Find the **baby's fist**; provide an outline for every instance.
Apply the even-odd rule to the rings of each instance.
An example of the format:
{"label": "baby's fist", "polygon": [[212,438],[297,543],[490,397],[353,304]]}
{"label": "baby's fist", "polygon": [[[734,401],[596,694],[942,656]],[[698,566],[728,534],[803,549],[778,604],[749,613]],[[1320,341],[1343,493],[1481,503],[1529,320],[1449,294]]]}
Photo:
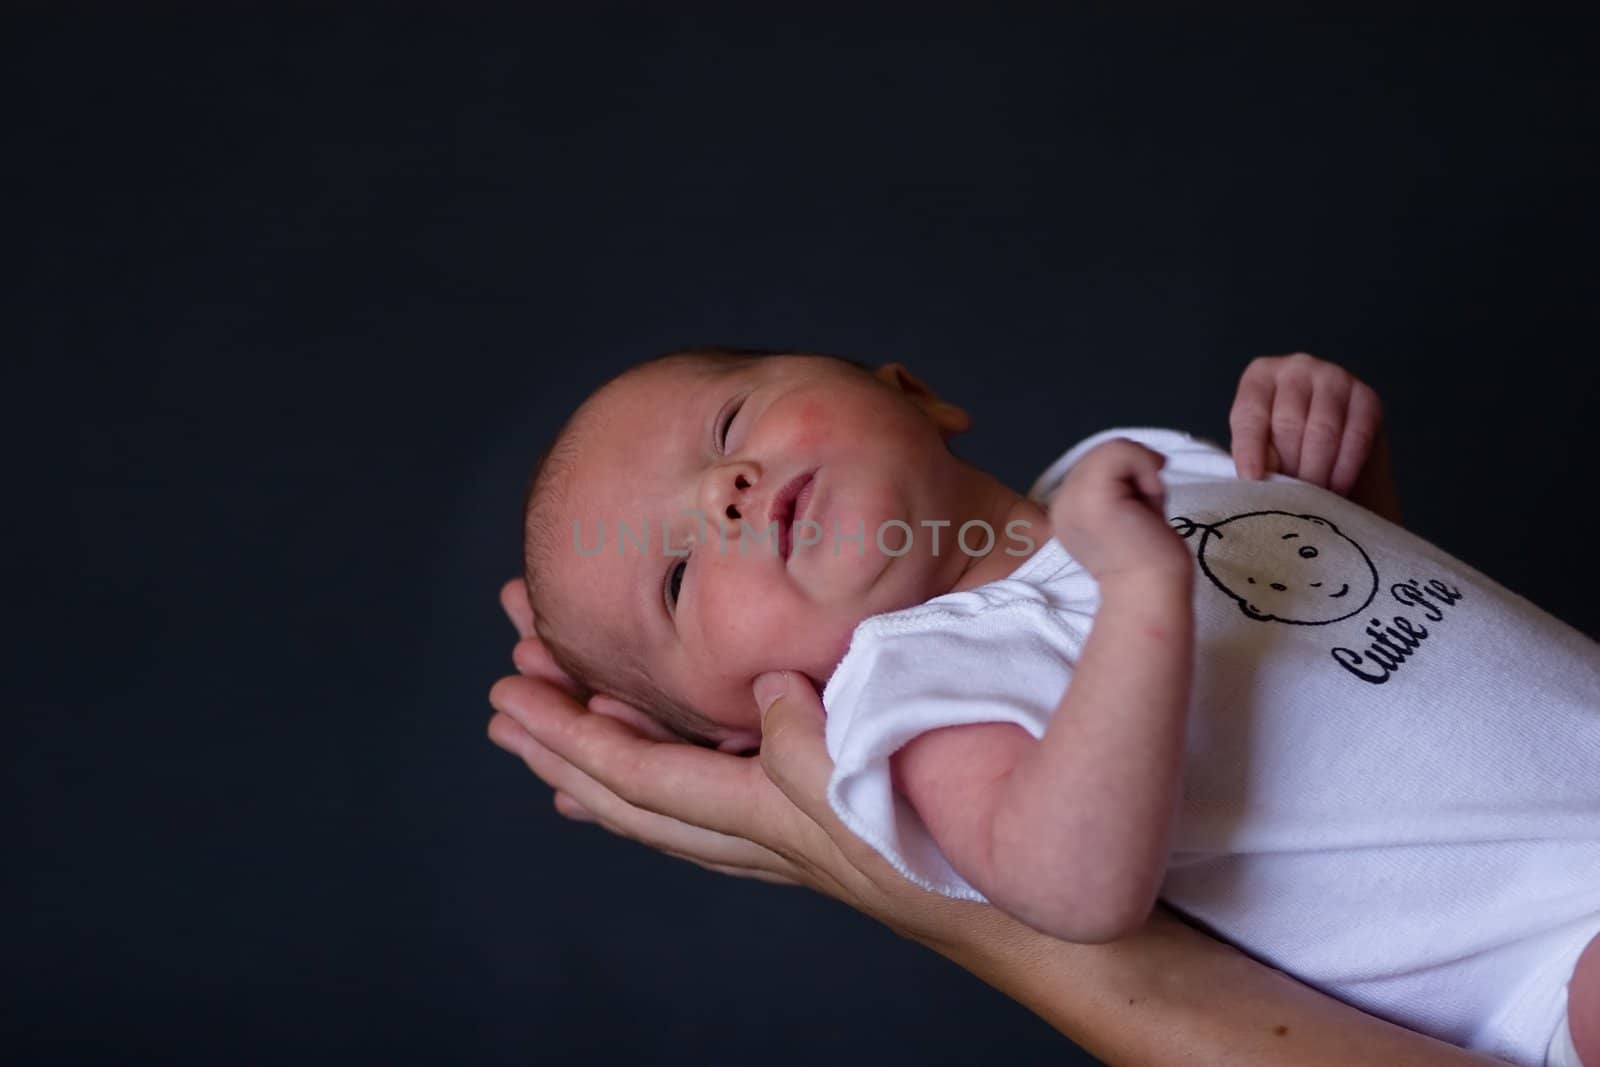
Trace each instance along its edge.
{"label": "baby's fist", "polygon": [[1117,438],[1098,444],[1073,466],[1051,502],[1050,513],[1054,536],[1098,580],[1135,573],[1191,575],[1192,567],[1186,546],[1167,522],[1163,510],[1165,491],[1159,473],[1166,461],[1163,456],[1129,439]]}
{"label": "baby's fist", "polygon": [[1234,459],[1241,479],[1261,479],[1274,470],[1349,497],[1358,483],[1381,438],[1382,409],[1376,392],[1343,368],[1305,353],[1276,357],[1259,357],[1251,362],[1241,378],[1229,418]]}

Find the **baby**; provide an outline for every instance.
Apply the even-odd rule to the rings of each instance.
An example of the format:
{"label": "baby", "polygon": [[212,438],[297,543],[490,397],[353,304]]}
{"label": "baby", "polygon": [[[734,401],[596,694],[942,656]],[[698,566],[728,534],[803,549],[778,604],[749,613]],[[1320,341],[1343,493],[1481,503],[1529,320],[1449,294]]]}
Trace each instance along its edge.
{"label": "baby", "polygon": [[[1376,1015],[1518,1064],[1600,1063],[1600,653],[1589,639],[1381,516],[1311,482],[1279,475],[1244,481],[1227,452],[1176,432],[1139,429],[1098,434],[1068,450],[1024,497],[952,454],[947,443],[969,420],[898,365],[873,371],[832,357],[707,351],[655,359],[608,383],[577,410],[537,469],[525,508],[526,570],[540,638],[579,684],[648,710],[634,725],[738,752],[760,745],[752,679],[773,669],[799,670],[824,688],[833,805],[844,822],[915,882],[951,896],[990,900],[1028,924],[1068,941],[1108,941],[1138,929],[1158,896],[1191,920],[1270,964]],[[1300,411],[1344,418],[1352,380],[1329,365],[1299,357],[1254,365],[1241,386],[1309,389]],[[1347,491],[1374,427],[1353,419],[1337,465],[1314,476]]]}

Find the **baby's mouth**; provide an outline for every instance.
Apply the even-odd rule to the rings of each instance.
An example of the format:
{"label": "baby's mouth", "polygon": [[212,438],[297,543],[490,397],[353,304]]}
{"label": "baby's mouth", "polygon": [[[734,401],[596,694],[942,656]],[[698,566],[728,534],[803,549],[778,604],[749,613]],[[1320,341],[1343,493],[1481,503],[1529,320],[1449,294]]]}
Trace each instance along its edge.
{"label": "baby's mouth", "polygon": [[792,552],[792,525],[803,513],[805,507],[809,502],[815,470],[797,476],[786,483],[774,498],[769,513],[769,523],[776,523],[778,527],[778,549],[780,557],[787,560]]}

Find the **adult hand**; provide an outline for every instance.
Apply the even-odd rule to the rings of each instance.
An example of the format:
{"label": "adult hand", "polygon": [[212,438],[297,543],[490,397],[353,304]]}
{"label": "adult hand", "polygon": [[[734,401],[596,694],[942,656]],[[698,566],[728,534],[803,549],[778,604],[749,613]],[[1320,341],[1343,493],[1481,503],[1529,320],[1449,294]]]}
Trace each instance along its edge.
{"label": "adult hand", "polygon": [[762,750],[758,757],[741,757],[675,742],[664,732],[651,734],[648,716],[603,694],[583,702],[580,688],[558,668],[536,635],[524,585],[515,579],[502,588],[501,601],[521,637],[512,657],[521,675],[499,679],[488,694],[496,712],[489,722],[488,735],[497,746],[518,756],[556,792],[556,809],[569,818],[596,822],[612,832],[721,873],[805,886],[826,894],[949,956],[959,951],[954,941],[984,936],[1011,921],[990,907],[943,897],[915,887],[839,823],[824,797],[831,766],[823,740],[821,703],[808,680],[794,672],[780,672],[760,678],[756,696],[764,709]]}
{"label": "adult hand", "polygon": [[596,821],[613,832],[722,873],[811,886],[936,950],[1024,1006],[1110,1066],[1227,1062],[1233,1067],[1342,1067],[1353,1062],[1385,1063],[1394,1067],[1486,1067],[1493,1062],[1359,1012],[1251,959],[1190,927],[1159,906],[1141,932],[1113,943],[1080,946],[1041,935],[989,905],[953,900],[915,888],[838,822],[824,799],[830,765],[823,742],[821,709],[814,690],[798,675],[763,676],[764,738],[760,757],[740,757],[649,737],[639,726],[640,712],[600,696],[582,704],[578,685],[561,673],[534,633],[534,619],[520,580],[502,589],[502,601],[522,637],[513,655],[522,676],[503,678],[491,689],[490,737],[557,790],[556,808],[570,818]]}

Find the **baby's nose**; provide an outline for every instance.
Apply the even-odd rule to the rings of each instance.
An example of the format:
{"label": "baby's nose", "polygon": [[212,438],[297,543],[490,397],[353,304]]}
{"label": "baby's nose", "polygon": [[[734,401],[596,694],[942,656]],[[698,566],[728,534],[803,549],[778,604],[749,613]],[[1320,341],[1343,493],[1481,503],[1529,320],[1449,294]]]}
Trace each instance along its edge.
{"label": "baby's nose", "polygon": [[765,525],[764,517],[754,513],[757,506],[755,489],[759,480],[759,472],[752,463],[739,462],[719,465],[708,472],[701,485],[700,507],[710,520],[737,535],[741,519],[759,527]]}

